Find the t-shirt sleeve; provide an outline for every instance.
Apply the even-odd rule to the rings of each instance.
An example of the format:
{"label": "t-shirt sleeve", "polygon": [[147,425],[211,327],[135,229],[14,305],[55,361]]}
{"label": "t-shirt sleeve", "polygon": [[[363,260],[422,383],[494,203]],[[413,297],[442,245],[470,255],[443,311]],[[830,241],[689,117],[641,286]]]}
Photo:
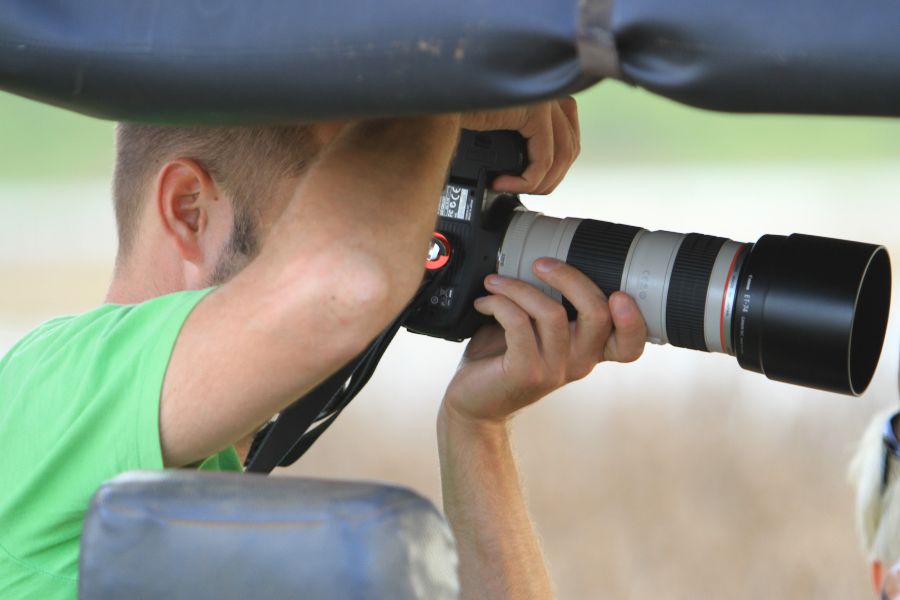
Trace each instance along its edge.
{"label": "t-shirt sleeve", "polygon": [[[176,340],[190,313],[211,289],[196,291],[184,291],[163,296],[135,305],[110,306],[107,311],[98,311],[92,320],[89,314],[77,318],[86,320],[80,325],[76,322],[68,324],[70,339],[59,340],[69,347],[70,361],[52,361],[69,374],[60,380],[74,384],[77,392],[69,399],[74,403],[72,425],[66,435],[72,438],[67,451],[84,455],[80,463],[94,466],[106,479],[128,470],[154,470],[163,468],[159,424],[160,397],[165,376]],[[60,388],[58,398],[66,392]]]}
{"label": "t-shirt sleeve", "polygon": [[184,324],[193,309],[211,290],[202,290],[172,294],[134,307],[125,320],[132,321],[126,327],[135,329],[127,335],[132,339],[122,344],[117,341],[112,344],[111,351],[124,353],[125,366],[130,362],[135,370],[133,391],[123,406],[127,412],[122,417],[125,425],[130,421],[134,426],[133,444],[125,437],[116,437],[120,445],[121,455],[129,469],[163,469],[159,424],[159,411],[162,386],[175,343]]}
{"label": "t-shirt sleeve", "polygon": [[127,470],[163,468],[159,431],[159,401],[165,375],[175,342],[189,314],[211,290],[177,292],[133,306],[106,305],[83,315],[56,320],[37,329],[0,361],[0,424],[2,428],[0,476],[5,491],[0,497],[0,515],[15,515],[18,526],[0,531],[0,544],[16,563],[43,572],[74,576],[77,565],[77,546],[84,513],[91,497],[101,483]]}
{"label": "t-shirt sleeve", "polygon": [[159,405],[163,382],[177,337],[192,310],[211,290],[179,292],[163,296],[135,305],[109,305],[73,319],[48,339],[47,349],[37,362],[40,370],[53,369],[40,383],[32,379],[27,392],[39,393],[48,406],[55,406],[56,414],[45,414],[46,424],[59,428],[62,419],[66,427],[55,446],[62,450],[59,460],[69,459],[66,468],[80,470],[82,465],[107,478],[128,470],[163,468],[159,431]]}

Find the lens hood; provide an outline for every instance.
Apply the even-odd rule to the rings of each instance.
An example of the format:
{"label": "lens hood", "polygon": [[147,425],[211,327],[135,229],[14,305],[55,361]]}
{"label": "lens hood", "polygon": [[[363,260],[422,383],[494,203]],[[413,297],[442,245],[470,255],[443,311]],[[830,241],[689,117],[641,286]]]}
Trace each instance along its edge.
{"label": "lens hood", "polygon": [[865,391],[876,369],[884,340],[890,306],[891,270],[888,253],[883,246],[800,234],[788,236],[765,235],[757,242],[744,263],[736,296],[732,330],[735,355],[743,368],[763,373],[771,379],[844,394],[859,395]]}

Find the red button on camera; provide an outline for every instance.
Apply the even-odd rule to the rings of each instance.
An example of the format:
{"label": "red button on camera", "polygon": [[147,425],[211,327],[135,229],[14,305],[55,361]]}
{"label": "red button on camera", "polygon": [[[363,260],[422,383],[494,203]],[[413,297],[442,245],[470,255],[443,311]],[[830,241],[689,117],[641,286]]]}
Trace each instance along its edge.
{"label": "red button on camera", "polygon": [[440,233],[434,231],[426,260],[425,266],[427,270],[433,271],[443,268],[449,262],[451,254],[451,249],[450,244],[446,237]]}

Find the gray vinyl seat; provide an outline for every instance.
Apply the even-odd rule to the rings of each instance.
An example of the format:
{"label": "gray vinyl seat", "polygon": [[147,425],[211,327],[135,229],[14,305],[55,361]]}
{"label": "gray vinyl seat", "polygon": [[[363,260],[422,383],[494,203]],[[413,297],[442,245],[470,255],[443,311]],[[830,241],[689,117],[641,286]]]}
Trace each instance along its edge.
{"label": "gray vinyl seat", "polygon": [[82,600],[141,599],[279,599],[283,598],[336,599],[449,599],[458,597],[457,562],[452,535],[444,518],[429,501],[409,490],[381,484],[270,477],[249,474],[164,471],[126,473],[104,484],[94,496],[85,521],[81,545],[79,596]]}

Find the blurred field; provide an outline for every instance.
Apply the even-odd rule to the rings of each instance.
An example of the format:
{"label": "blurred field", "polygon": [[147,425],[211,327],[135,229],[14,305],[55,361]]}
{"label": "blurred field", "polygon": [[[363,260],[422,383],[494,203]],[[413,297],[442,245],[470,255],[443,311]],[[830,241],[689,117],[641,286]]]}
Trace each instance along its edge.
{"label": "blurred field", "polygon": [[[517,418],[514,428],[528,495],[561,598],[632,598],[636,599],[757,598],[865,598],[869,592],[866,563],[858,547],[852,522],[852,496],[844,474],[856,441],[875,407],[897,402],[898,330],[894,319],[874,384],[863,398],[855,399],[778,384],[739,369],[733,359],[665,347],[649,347],[642,361],[633,365],[601,365],[588,379],[568,387]],[[745,168],[584,169],[575,173],[551,199],[530,201],[529,206],[559,215],[592,215],[626,223],[723,234],[742,240],[755,239],[760,233],[803,231],[885,242],[897,257],[900,246],[896,223],[900,215],[888,200],[900,190],[900,174],[890,165],[859,167],[772,166]],[[409,334],[396,342],[369,388],[293,472],[323,476],[382,479],[406,483],[439,499],[432,422],[444,383],[449,379],[461,348]]]}
{"label": "blurred field", "polygon": [[[750,115],[739,116],[708,112],[682,106],[611,80],[578,95],[579,111],[583,128],[582,162],[607,164],[767,162],[789,160],[822,161],[900,159],[900,120],[869,118],[845,118]],[[49,180],[105,177],[112,165],[111,124],[75,115],[0,92],[0,180]]]}
{"label": "blurred field", "polygon": [[[846,464],[869,416],[881,406],[897,402],[898,326],[894,318],[876,379],[865,397],[854,399],[778,384],[740,370],[732,358],[653,346],[636,365],[601,365],[589,378],[565,389],[519,416],[513,424],[523,480],[561,599],[677,599],[716,598],[845,599],[869,597],[867,568],[853,532],[851,492],[845,477]],[[607,92],[592,91],[583,103],[586,157],[551,199],[528,199],[529,207],[556,215],[584,216],[676,231],[699,231],[751,242],[763,233],[808,232],[884,243],[900,257],[900,129],[895,121],[731,116],[701,114],[615,86]],[[115,244],[108,192],[110,126],[0,96],[0,355],[26,330],[56,314],[84,310],[102,301]],[[290,474],[392,481],[415,488],[440,503],[433,418],[462,346],[403,333],[393,344],[369,387]]]}

